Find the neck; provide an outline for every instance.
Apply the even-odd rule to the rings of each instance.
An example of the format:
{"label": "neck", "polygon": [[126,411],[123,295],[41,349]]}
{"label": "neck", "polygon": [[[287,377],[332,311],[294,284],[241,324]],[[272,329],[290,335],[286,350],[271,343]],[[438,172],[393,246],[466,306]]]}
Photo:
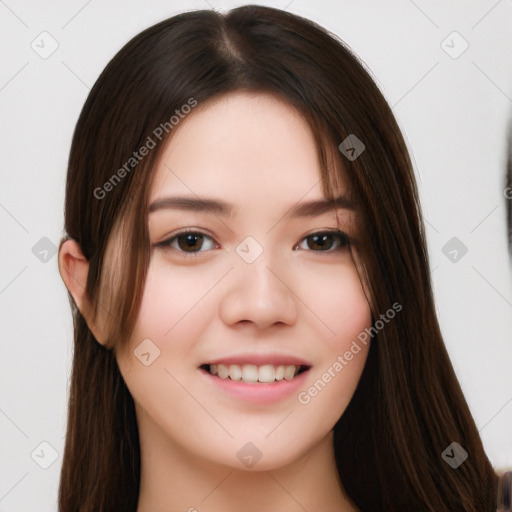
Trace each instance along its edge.
{"label": "neck", "polygon": [[233,512],[241,510],[248,512],[274,511],[287,512],[300,512],[318,510],[342,512],[354,512],[358,510],[347,496],[339,480],[334,457],[332,432],[297,460],[285,466],[266,471],[249,471],[218,464],[190,454],[172,442],[141,410],[137,410],[141,451],[141,474],[139,498],[137,512]]}

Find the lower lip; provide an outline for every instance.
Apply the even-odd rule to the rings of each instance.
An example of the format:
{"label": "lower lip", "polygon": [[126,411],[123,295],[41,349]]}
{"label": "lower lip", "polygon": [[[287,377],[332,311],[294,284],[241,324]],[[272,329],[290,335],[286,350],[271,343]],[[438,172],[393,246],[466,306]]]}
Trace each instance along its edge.
{"label": "lower lip", "polygon": [[251,382],[237,381],[229,379],[224,379],[212,375],[204,369],[200,369],[200,372],[208,379],[210,383],[216,386],[227,394],[246,402],[259,405],[272,404],[284,400],[296,392],[303,386],[309,372],[309,369],[299,374],[291,380],[283,380],[270,383]]}

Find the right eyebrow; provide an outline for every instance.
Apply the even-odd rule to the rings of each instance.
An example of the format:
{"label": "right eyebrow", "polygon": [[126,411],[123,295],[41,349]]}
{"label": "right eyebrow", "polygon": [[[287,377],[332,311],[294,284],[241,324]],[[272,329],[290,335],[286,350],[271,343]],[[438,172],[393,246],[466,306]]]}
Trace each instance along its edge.
{"label": "right eyebrow", "polygon": [[148,211],[149,214],[164,209],[172,209],[172,208],[191,211],[200,211],[214,214],[224,218],[233,216],[234,206],[223,200],[191,197],[185,196],[178,196],[174,197],[167,197],[157,200],[150,204]]}

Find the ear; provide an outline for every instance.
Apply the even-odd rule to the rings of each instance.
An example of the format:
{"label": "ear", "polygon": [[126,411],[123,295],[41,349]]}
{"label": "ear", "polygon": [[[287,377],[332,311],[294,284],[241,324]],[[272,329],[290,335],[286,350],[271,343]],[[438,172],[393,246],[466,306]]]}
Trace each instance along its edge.
{"label": "ear", "polygon": [[81,249],[78,243],[70,238],[61,243],[59,250],[58,263],[60,275],[73,298],[80,312],[83,316],[89,328],[98,342],[104,346],[107,340],[106,329],[97,325],[94,318],[94,308],[86,291],[86,286],[89,267],[89,263],[83,254]]}

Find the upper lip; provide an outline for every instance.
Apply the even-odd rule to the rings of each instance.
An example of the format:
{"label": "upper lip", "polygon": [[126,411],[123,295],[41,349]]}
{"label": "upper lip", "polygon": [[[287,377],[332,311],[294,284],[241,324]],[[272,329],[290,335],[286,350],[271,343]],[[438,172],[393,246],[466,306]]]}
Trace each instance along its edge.
{"label": "upper lip", "polygon": [[312,365],[305,360],[295,356],[273,353],[264,354],[258,353],[259,354],[254,353],[252,354],[246,354],[232,355],[224,357],[218,357],[205,361],[203,365],[207,364],[211,365],[212,364],[218,365],[219,364],[235,364],[240,365],[249,364],[253,364],[257,366],[268,364],[276,366],[283,365],[292,365],[309,367]]}

